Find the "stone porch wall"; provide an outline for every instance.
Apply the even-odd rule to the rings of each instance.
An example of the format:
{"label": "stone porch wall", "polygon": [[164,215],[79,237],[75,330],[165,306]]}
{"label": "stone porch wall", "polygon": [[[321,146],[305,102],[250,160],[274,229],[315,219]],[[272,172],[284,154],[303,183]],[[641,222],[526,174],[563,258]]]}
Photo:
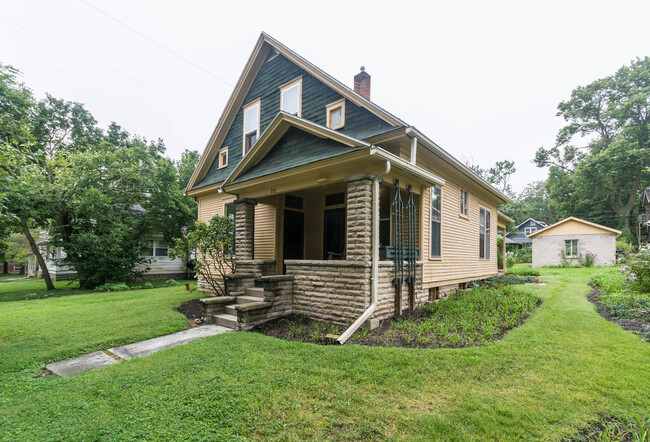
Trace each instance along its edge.
{"label": "stone porch wall", "polygon": [[238,329],[243,330],[249,329],[259,324],[293,313],[293,290],[294,276],[278,275],[276,276],[265,276],[261,277],[264,287],[264,297],[262,302],[247,304],[241,304],[236,307],[237,315]]}
{"label": "stone porch wall", "polygon": [[341,324],[347,324],[359,317],[370,304],[370,285],[371,265],[369,261],[333,261],[299,260],[285,260],[286,274],[294,277],[293,294],[293,313],[300,313],[316,319]]}
{"label": "stone porch wall", "polygon": [[276,260],[245,260],[235,259],[235,267],[236,273],[251,273],[256,275],[257,277],[275,275]]}
{"label": "stone porch wall", "polygon": [[[393,285],[394,273],[394,261],[380,261],[379,266],[378,306],[371,317],[373,319],[384,319],[395,316],[395,286]],[[423,262],[417,261],[416,266],[415,299],[415,304],[416,308],[420,305],[429,301],[429,295],[428,290],[422,288],[422,276]],[[409,292],[407,283],[402,284],[402,312],[406,311],[409,307],[408,296]]]}

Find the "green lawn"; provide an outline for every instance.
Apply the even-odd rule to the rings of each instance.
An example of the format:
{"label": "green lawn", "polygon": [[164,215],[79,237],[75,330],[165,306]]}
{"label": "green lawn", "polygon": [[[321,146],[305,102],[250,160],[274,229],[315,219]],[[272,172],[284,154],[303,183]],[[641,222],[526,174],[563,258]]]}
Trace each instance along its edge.
{"label": "green lawn", "polygon": [[457,349],[405,349],[351,345],[340,347],[288,342],[253,333],[230,333],[207,338],[146,357],[64,379],[34,377],[44,364],[56,358],[66,357],[183,328],[185,319],[171,308],[193,295],[176,288],[68,297],[1,304],[0,319],[0,439],[28,440],[93,439],[287,439],[341,439],[556,440],[573,434],[601,415],[650,416],[650,346],[634,335],[601,318],[587,300],[588,282],[597,269],[542,269],[542,278],[549,285],[521,287],[544,301],[524,325],[509,332],[504,339],[488,346]]}
{"label": "green lawn", "polygon": [[[34,278],[29,278],[18,281],[8,282],[0,282],[0,302],[34,299],[40,299],[49,297],[67,295],[71,294],[92,293],[93,290],[79,289],[78,281],[53,281],[56,290],[52,291],[47,291],[44,279]],[[161,280],[149,282],[155,287],[164,286],[166,282]],[[182,285],[187,282],[195,285],[197,281],[184,281],[177,281]],[[130,286],[140,286],[146,282],[139,282]]]}

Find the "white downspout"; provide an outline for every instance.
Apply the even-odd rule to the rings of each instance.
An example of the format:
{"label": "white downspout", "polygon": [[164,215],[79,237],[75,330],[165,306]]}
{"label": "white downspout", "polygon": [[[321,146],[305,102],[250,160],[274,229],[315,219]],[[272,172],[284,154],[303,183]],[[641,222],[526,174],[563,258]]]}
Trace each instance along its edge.
{"label": "white downspout", "polygon": [[379,255],[379,182],[385,175],[389,173],[391,169],[391,165],[390,161],[386,161],[384,170],[373,178],[372,185],[372,258],[371,281],[371,304],[365,311],[337,340],[339,344],[343,345],[354,333],[370,316],[376,308],[378,303],[378,277]]}

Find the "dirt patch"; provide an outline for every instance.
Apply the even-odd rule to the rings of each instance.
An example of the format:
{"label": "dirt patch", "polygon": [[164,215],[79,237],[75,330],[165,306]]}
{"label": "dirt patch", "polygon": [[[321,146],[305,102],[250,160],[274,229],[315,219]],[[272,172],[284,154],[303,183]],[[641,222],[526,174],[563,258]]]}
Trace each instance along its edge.
{"label": "dirt patch", "polygon": [[199,299],[195,299],[186,302],[182,304],[177,308],[175,310],[183,314],[187,319],[188,323],[191,327],[195,327],[203,322],[202,317],[202,304]]}
{"label": "dirt patch", "polygon": [[602,293],[598,287],[592,286],[592,291],[588,296],[588,300],[596,306],[598,312],[604,319],[617,324],[626,330],[634,333],[640,335],[643,340],[650,343],[650,322],[636,319],[624,318],[619,318],[612,316],[609,312],[604,309],[599,301],[599,298]]}

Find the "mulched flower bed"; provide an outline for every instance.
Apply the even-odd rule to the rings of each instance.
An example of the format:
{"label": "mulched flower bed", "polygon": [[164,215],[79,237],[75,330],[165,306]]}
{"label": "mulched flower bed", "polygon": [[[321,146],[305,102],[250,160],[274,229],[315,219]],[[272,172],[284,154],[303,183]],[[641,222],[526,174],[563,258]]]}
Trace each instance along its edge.
{"label": "mulched flower bed", "polygon": [[[346,343],[370,346],[404,347],[411,348],[457,348],[484,345],[500,339],[510,330],[522,324],[531,313],[540,305],[541,301],[531,295],[506,288],[496,289],[488,289],[480,288],[461,293],[442,300],[437,304],[425,305],[412,312],[406,311],[402,316],[384,320],[376,330],[359,329]],[[347,329],[348,325],[340,325],[314,320],[304,315],[293,314],[264,323],[255,327],[251,331],[286,340],[305,342],[327,345],[336,343],[335,339]]]}
{"label": "mulched flower bed", "polygon": [[189,323],[192,327],[202,323],[202,304],[199,299],[195,299],[183,303],[177,308],[175,310],[185,315]]}
{"label": "mulched flower bed", "polygon": [[650,321],[645,321],[637,319],[627,318],[618,318],[613,316],[600,305],[599,298],[602,293],[600,289],[592,286],[593,288],[592,292],[588,295],[588,300],[596,306],[598,312],[604,319],[617,324],[626,330],[634,333],[640,335],[643,340],[650,343]]}

